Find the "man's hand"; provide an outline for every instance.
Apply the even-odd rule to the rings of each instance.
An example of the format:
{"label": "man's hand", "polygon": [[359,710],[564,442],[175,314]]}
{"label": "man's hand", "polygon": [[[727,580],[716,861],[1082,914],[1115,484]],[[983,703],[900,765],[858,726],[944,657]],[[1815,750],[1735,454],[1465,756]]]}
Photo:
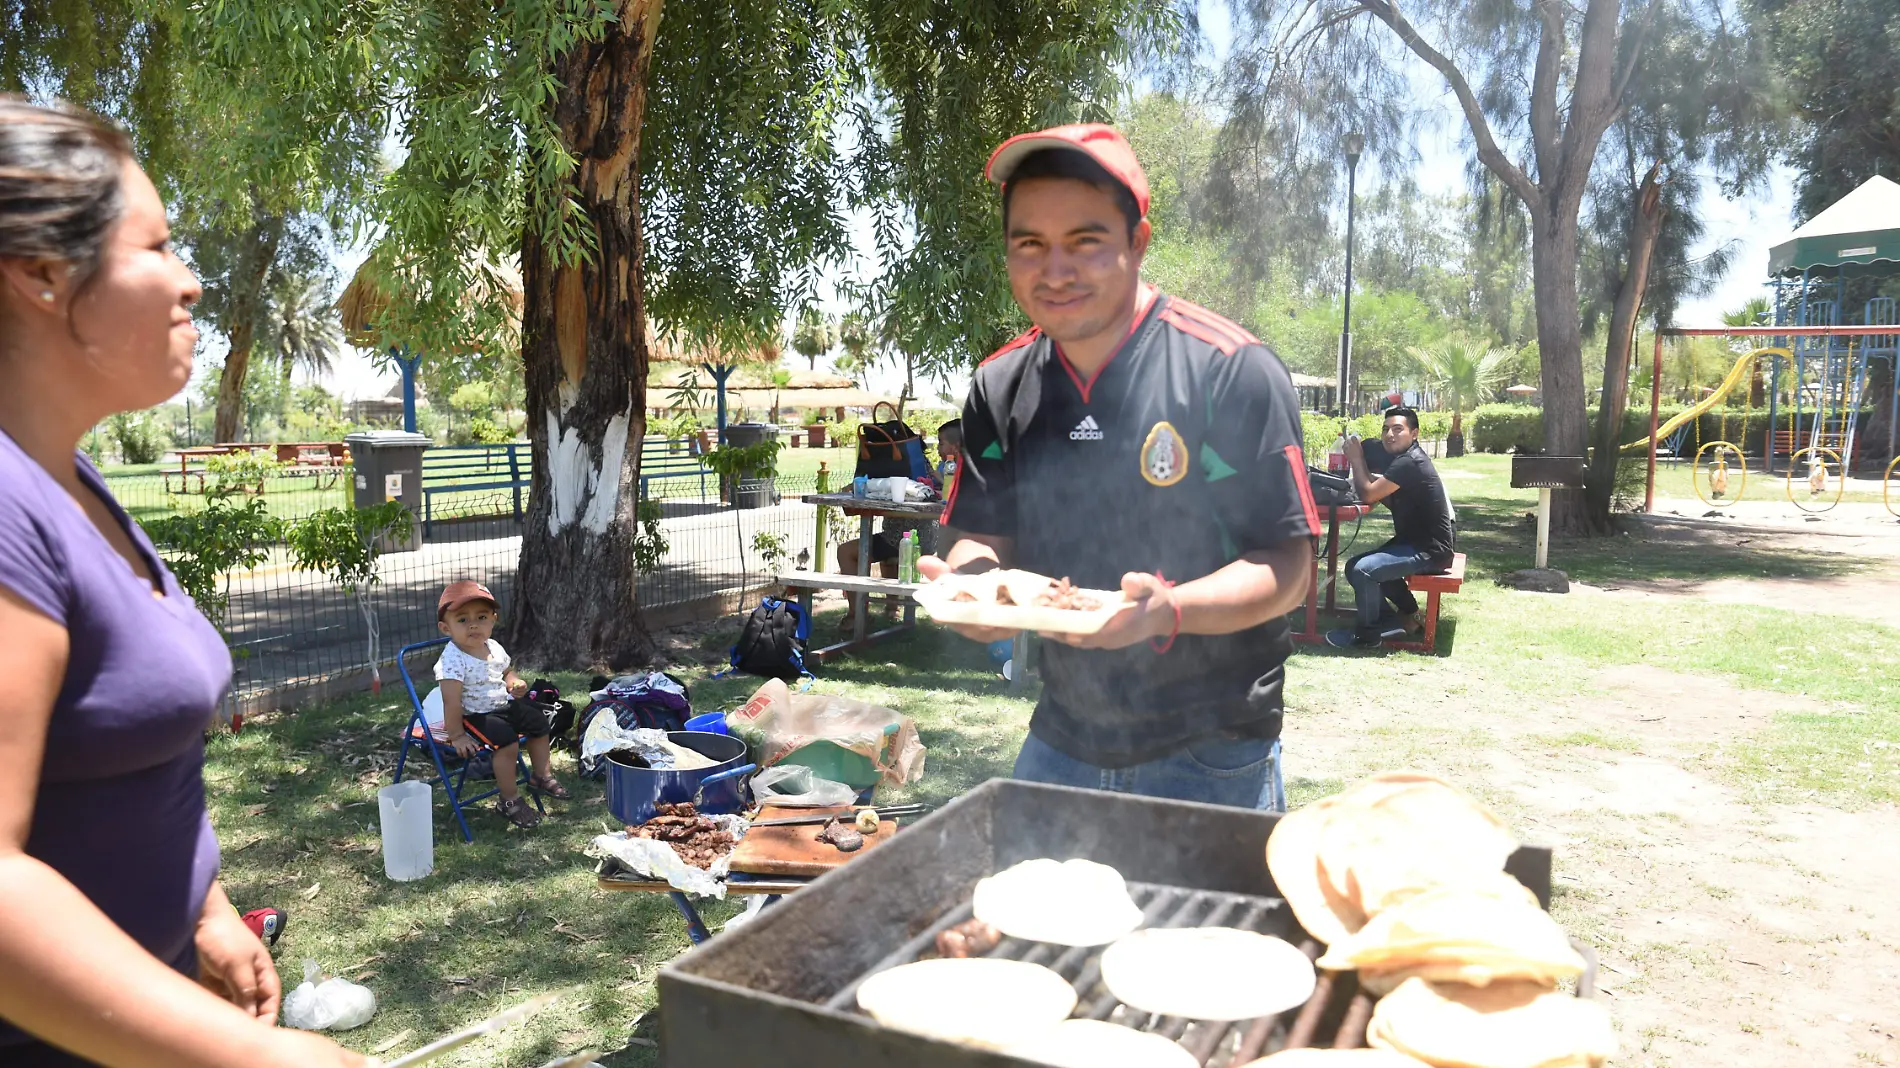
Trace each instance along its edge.
{"label": "man's hand", "polygon": [[478,753],[482,745],[475,739],[465,732],[454,735],[449,738],[449,743],[460,758],[466,759]]}
{"label": "man's hand", "polygon": [[1143,573],[1128,573],[1123,576],[1121,586],[1124,597],[1133,602],[1122,609],[1098,632],[1088,635],[1066,634],[1043,634],[1044,638],[1080,648],[1113,649],[1128,647],[1147,640],[1165,638],[1175,632],[1178,618],[1174,589],[1156,575]]}
{"label": "man's hand", "polygon": [[195,933],[201,981],[238,1008],[264,1021],[274,1023],[278,1012],[281,989],[279,977],[267,947],[241,920],[222,892],[209,895]]}
{"label": "man's hand", "polygon": [[1349,459],[1363,462],[1364,456],[1363,443],[1357,435],[1350,432],[1344,435],[1344,450]]}
{"label": "man's hand", "polygon": [[[1016,631],[1009,629],[956,624],[945,624],[955,632],[969,639],[986,644],[1015,638]],[[922,556],[917,561],[918,572],[926,581],[934,581],[950,573],[952,569],[948,563],[936,556]]]}

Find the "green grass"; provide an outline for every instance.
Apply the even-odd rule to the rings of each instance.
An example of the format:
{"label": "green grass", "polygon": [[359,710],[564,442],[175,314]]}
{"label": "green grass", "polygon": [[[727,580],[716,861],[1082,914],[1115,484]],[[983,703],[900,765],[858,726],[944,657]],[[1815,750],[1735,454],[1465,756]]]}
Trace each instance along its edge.
{"label": "green grass", "polygon": [[[664,896],[599,892],[581,850],[609,821],[598,786],[576,779],[565,757],[556,765],[577,794],[535,832],[512,831],[487,807],[471,815],[477,841],[463,845],[438,795],[436,874],[415,884],[393,884],[382,877],[374,791],[391,779],[397,728],[405,716],[396,690],[255,720],[240,736],[216,735],[206,755],[210,805],[224,845],[226,885],[241,908],[277,903],[293,914],[277,957],[288,979],[306,956],[365,981],[380,997],[376,1020],[343,1040],[365,1052],[406,1031],[396,1054],[544,989],[573,988],[575,995],[520,1029],[476,1045],[445,1063],[532,1066],[586,1046],[609,1051],[610,1068],[657,1064],[656,1051],[635,1041],[651,1035],[655,970],[687,947],[680,920]],[[1846,808],[1900,800],[1900,631],[1880,624],[1815,619],[1773,609],[1674,598],[1556,597],[1498,588],[1491,579],[1529,563],[1531,534],[1520,518],[1534,496],[1505,486],[1506,457],[1474,457],[1442,464],[1479,477],[1452,480],[1470,572],[1463,593],[1448,599],[1441,656],[1356,656],[1303,648],[1290,663],[1287,703],[1293,731],[1385,701],[1399,711],[1363,733],[1366,743],[1316,776],[1297,748],[1289,753],[1289,798],[1296,806],[1337,791],[1361,773],[1407,763],[1483,783],[1488,750],[1516,745],[1571,751],[1580,761],[1637,751],[1638,741],[1602,726],[1538,730],[1537,710],[1555,701],[1587,699],[1602,669],[1636,663],[1805,700],[1751,737],[1706,745],[1688,758],[1756,803],[1819,802]],[[884,704],[916,718],[929,752],[925,779],[879,799],[943,802],[1008,769],[1026,728],[1034,694],[1011,695],[979,647],[929,625],[824,669],[821,689]],[[1750,576],[1817,577],[1853,573],[1870,565],[1854,558],[1623,537],[1556,544],[1552,561],[1590,582],[1672,577]],[[695,709],[733,708],[756,688],[756,679],[710,680],[690,670]],[[737,618],[702,635],[698,651],[718,657],[736,636]],[[1390,531],[1385,518],[1367,521],[1356,548],[1370,547]],[[707,903],[702,912],[715,927],[738,909],[734,903]],[[1506,724],[1529,728],[1519,742],[1504,741]],[[815,465],[825,451],[783,454]],[[817,623],[823,638],[836,626],[830,613]],[[1591,913],[1566,906],[1567,924]],[[1584,893],[1559,882],[1561,899]]]}

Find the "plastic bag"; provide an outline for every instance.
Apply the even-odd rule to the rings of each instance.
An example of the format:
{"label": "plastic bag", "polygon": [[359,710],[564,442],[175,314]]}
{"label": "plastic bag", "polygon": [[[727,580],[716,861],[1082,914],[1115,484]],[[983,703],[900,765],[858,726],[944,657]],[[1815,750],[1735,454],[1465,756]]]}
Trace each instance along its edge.
{"label": "plastic bag", "polygon": [[304,959],[304,981],[283,999],[282,1020],[285,1026],[305,1030],[350,1030],[369,1022],[375,1013],[376,1003],[373,993],[367,988],[339,977],[324,978],[319,963],[312,959]]}
{"label": "plastic bag", "polygon": [[858,792],[849,785],[817,776],[810,768],[800,765],[783,765],[762,769],[751,778],[751,786],[754,797],[759,803],[801,807],[840,807],[854,804]]}
{"label": "plastic bag", "polygon": [[914,782],[923,775],[926,752],[912,720],[889,709],[858,700],[821,694],[793,694],[782,680],[768,680],[738,712],[728,718],[729,729],[746,741],[760,769],[770,768],[791,753],[815,741],[827,741],[866,757],[877,767],[882,781],[895,786]]}
{"label": "plastic bag", "polygon": [[666,732],[652,728],[625,729],[611,716],[598,716],[590,725],[582,741],[582,758],[592,758],[615,752],[636,752],[653,770],[673,770],[675,755],[661,743],[667,740]]}
{"label": "plastic bag", "polygon": [[[731,857],[730,851],[705,870],[689,864],[667,843],[652,839],[627,837],[623,834],[603,834],[595,837],[585,852],[590,857],[613,857],[637,874],[649,878],[662,879],[675,889],[683,892],[720,899],[724,898]],[[735,842],[742,840],[749,823],[739,815],[710,815],[720,829],[734,834]]]}

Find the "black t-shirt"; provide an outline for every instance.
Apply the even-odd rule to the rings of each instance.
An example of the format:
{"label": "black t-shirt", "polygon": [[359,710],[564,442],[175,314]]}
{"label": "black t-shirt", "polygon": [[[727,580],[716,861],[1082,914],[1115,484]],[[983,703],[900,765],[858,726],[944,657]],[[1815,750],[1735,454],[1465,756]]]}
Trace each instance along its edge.
{"label": "black t-shirt", "polygon": [[[1084,381],[1048,339],[1032,329],[979,366],[962,418],[966,451],[943,521],[967,533],[1014,538],[1014,566],[1099,589],[1118,589],[1123,573],[1148,571],[1178,583],[1202,578],[1246,553],[1316,533],[1320,526],[1305,473],[1297,396],[1286,369],[1272,352],[1241,328],[1199,307],[1157,294],[1119,349],[1092,381]],[[1278,734],[1283,663],[1292,648],[1284,619],[1240,632],[1219,636],[1180,635],[1165,655],[1144,643],[1122,650],[1083,650],[1052,642],[1041,647],[1045,689],[1030,726],[1035,736],[1081,761],[1120,768],[1164,756],[1190,742],[1226,729],[1268,738]]]}
{"label": "black t-shirt", "polygon": [[1400,488],[1384,500],[1392,514],[1395,530],[1394,541],[1408,544],[1417,550],[1431,555],[1441,567],[1449,565],[1455,550],[1455,525],[1448,496],[1431,460],[1415,442],[1409,449],[1390,458],[1382,476]]}

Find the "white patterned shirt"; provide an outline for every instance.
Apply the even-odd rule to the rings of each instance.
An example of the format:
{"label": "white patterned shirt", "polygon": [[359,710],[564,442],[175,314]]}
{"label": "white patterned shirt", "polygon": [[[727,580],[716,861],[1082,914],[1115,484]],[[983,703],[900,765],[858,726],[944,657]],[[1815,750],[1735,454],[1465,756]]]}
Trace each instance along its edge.
{"label": "white patterned shirt", "polygon": [[[435,669],[435,678],[439,681],[456,680],[463,686],[462,709],[465,715],[496,712],[505,707],[511,699],[504,677],[512,664],[509,656],[497,641],[490,639],[487,644],[488,654],[485,659],[479,659],[467,653],[452,642],[446,645]],[[438,725],[439,720],[431,716],[431,727]]]}

